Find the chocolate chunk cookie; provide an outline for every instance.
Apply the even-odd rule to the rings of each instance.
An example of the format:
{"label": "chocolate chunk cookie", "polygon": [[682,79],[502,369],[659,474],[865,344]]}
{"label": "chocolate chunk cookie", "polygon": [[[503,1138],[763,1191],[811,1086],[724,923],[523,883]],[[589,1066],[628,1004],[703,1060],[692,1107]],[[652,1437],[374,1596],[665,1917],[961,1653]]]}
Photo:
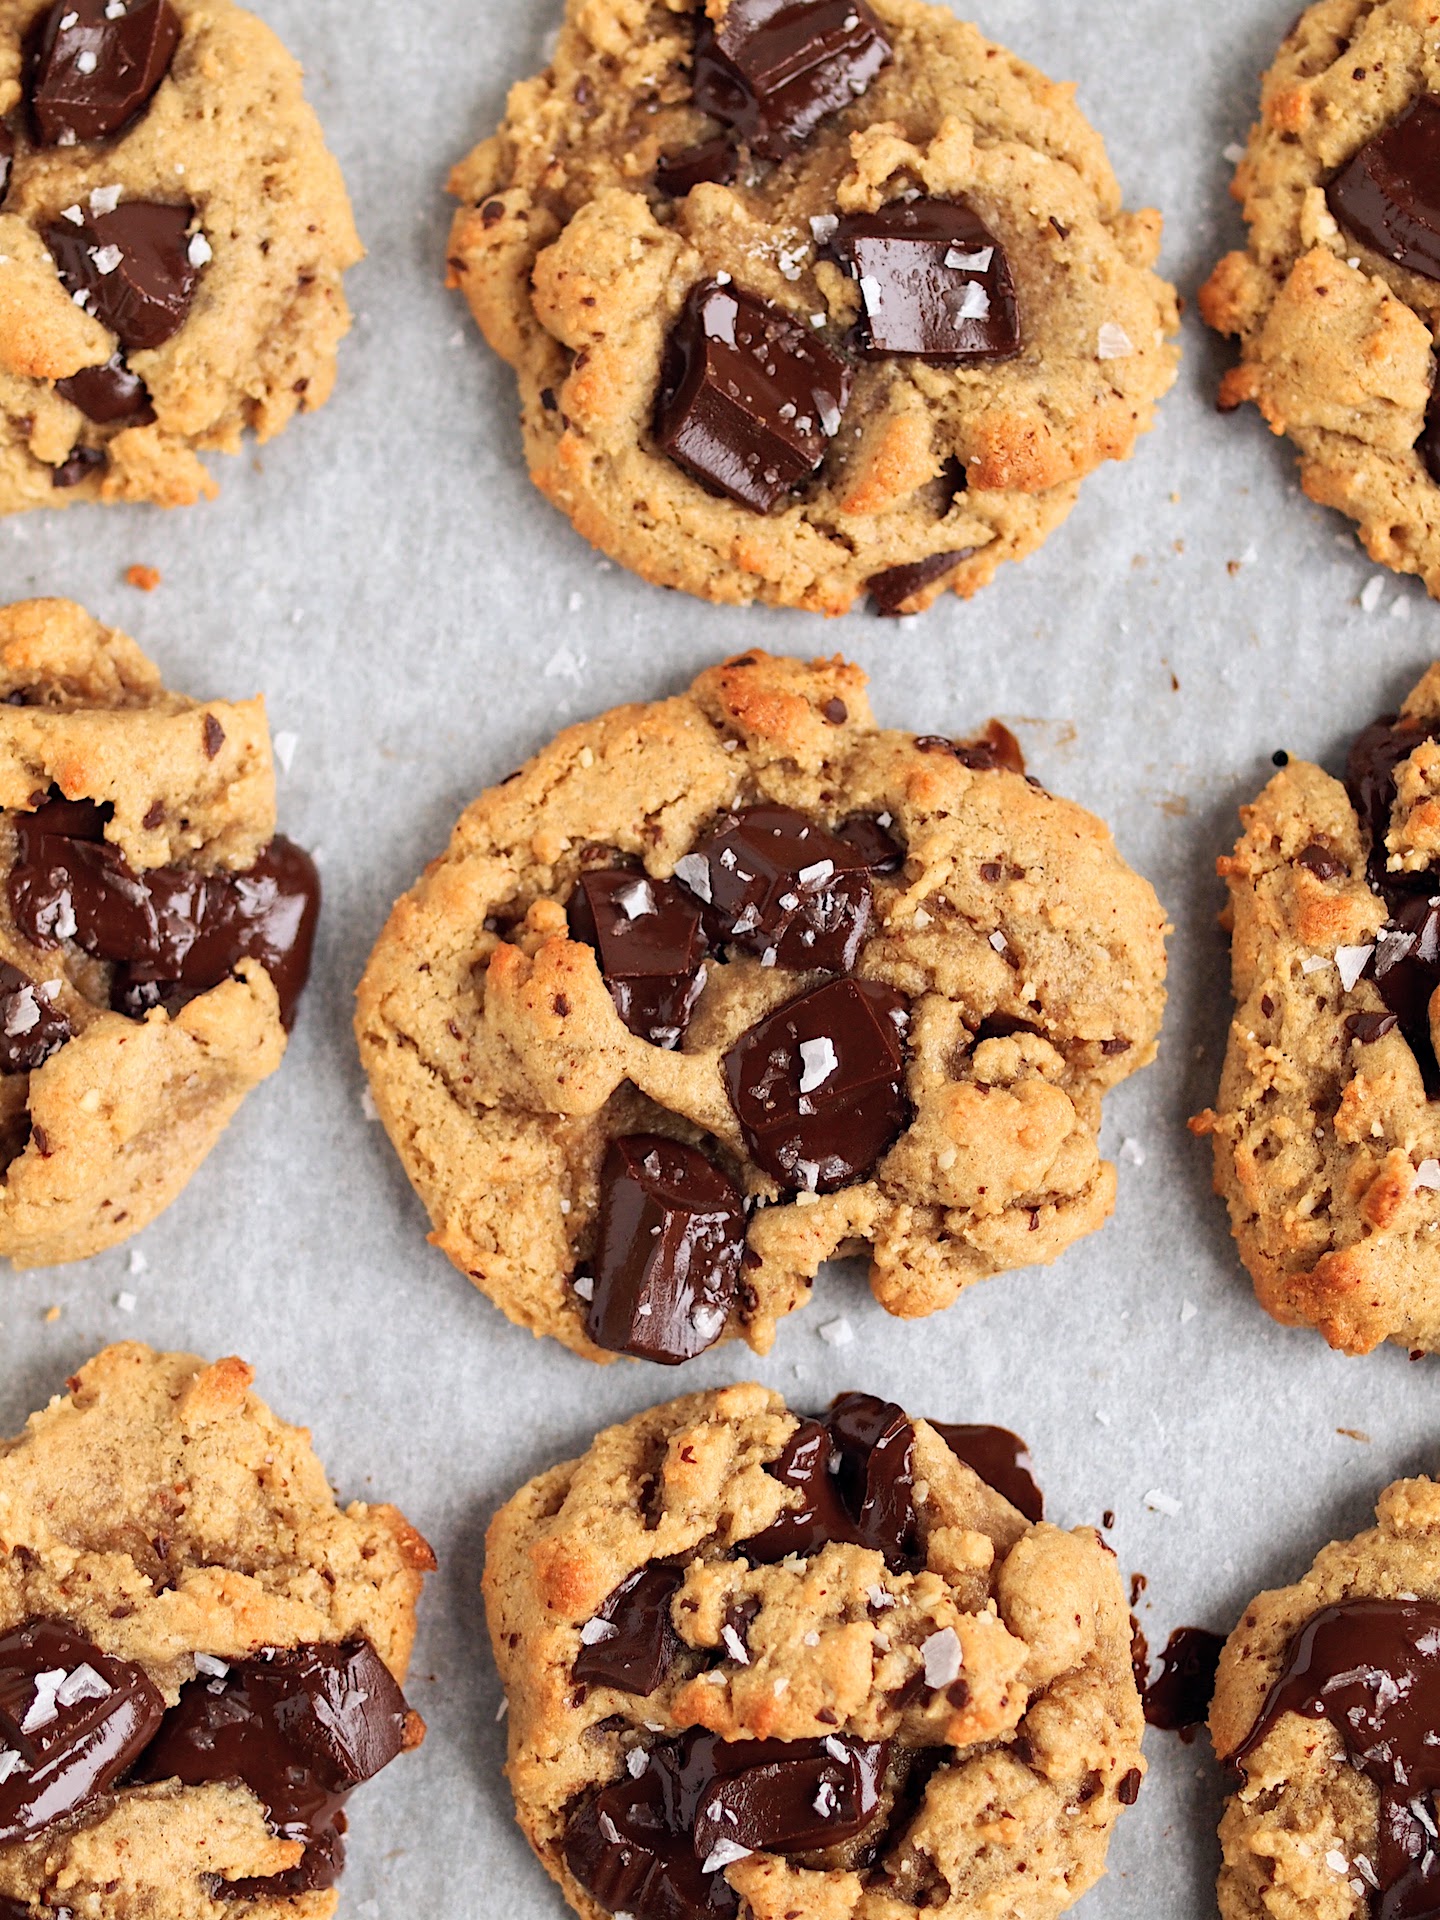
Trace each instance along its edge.
{"label": "chocolate chunk cookie", "polygon": [[1340,1350],[1361,1355],[1387,1339],[1411,1349],[1440,1349],[1440,1080],[1431,1007],[1440,967],[1440,665],[1428,670],[1400,711],[1365,728],[1351,747],[1343,783],[1308,763],[1291,760],[1241,816],[1247,830],[1218,868],[1228,884],[1233,918],[1233,980],[1236,1005],[1216,1108],[1191,1123],[1214,1137],[1216,1188],[1227,1200],[1237,1243],[1265,1309],[1283,1323],[1314,1325]]}
{"label": "chocolate chunk cookie", "polygon": [[348,1794],[425,1733],[402,1694],[423,1574],[435,1565],[427,1544],[393,1506],[336,1503],[305,1431],[282,1423],[249,1391],[253,1371],[238,1358],[204,1362],[127,1343],[101,1352],[0,1453],[0,1500],[6,1552],[0,1563],[0,1911],[16,1920],[215,1920],[241,1912],[258,1920],[325,1920],[335,1908]]}
{"label": "chocolate chunk cookie", "polygon": [[840,614],[868,593],[882,613],[916,612],[949,587],[966,596],[1039,544],[1072,509],[1082,477],[1105,459],[1126,457],[1175,375],[1175,293],[1150,270],[1160,247],[1159,214],[1125,212],[1100,139],[1061,88],[942,9],[912,0],[707,0],[572,0],[549,68],[513,89],[504,125],[455,169],[450,270],[492,346],[518,371],[530,475],[587,539],[648,580],[729,604],[756,601]]}
{"label": "chocolate chunk cookie", "polygon": [[1372,559],[1419,577],[1440,597],[1440,459],[1432,337],[1440,321],[1440,70],[1432,21],[1405,0],[1318,0],[1295,23],[1262,83],[1261,110],[1232,187],[1249,225],[1248,249],[1223,258],[1199,297],[1205,319],[1240,342],[1241,361],[1222,380],[1221,407],[1255,401],[1274,432],[1287,434],[1299,449],[1301,482],[1310,497],[1351,516]]}
{"label": "chocolate chunk cookie", "polygon": [[1114,1560],[1092,1529],[1032,1524],[951,1451],[946,1431],[864,1393],[843,1394],[822,1418],[800,1418],[764,1387],[739,1385],[670,1402],[599,1435],[586,1455],[531,1480],[493,1520],[483,1580],[492,1642],[509,1703],[509,1773],[521,1829],[582,1920],[623,1913],[637,1920],[779,1920],[796,1913],[828,1920],[920,1910],[953,1920],[994,1912],[1031,1920],[1064,1912],[1101,1874],[1111,1827],[1142,1784],[1141,1711],[1131,1667],[1127,1612]]}
{"label": "chocolate chunk cookie", "polygon": [[330,395],[338,343],[350,325],[341,275],[362,256],[343,183],[301,89],[299,68],[265,25],[224,0],[0,0],[0,512],[87,499],[186,504],[217,490],[198,454],[210,450],[237,452],[246,429],[263,441]]}
{"label": "chocolate chunk cookie", "polygon": [[752,652],[702,674],[686,695],[579,724],[462,815],[446,853],[396,906],[359,987],[356,1033],[379,1113],[431,1217],[434,1242],[514,1320],[598,1360],[620,1352],[675,1363],[729,1335],[766,1351],[779,1318],[805,1302],[822,1261],[870,1245],[873,1292],[891,1313],[913,1318],[949,1305],[966,1285],[1009,1268],[1047,1262],[1109,1216],[1116,1177],[1096,1148],[1102,1093],[1152,1058],[1164,995],[1164,915],[1150,887],[1124,865],[1101,822],[1029,781],[1003,727],[970,744],[876,729],[859,670],[837,659],[808,665]]}
{"label": "chocolate chunk cookie", "polygon": [[278,1067],[309,967],[319,903],[319,878],[308,854],[275,832],[274,772],[263,701],[199,703],[164,689],[158,671],[127,636],[104,628],[68,601],[34,601],[0,608],[0,1217],[0,1253],[22,1268],[77,1259],[129,1237],[171,1203],[210,1150],[247,1092]]}
{"label": "chocolate chunk cookie", "polygon": [[1216,1752],[1227,1765],[1230,1791],[1220,1829],[1223,1853],[1218,1895],[1222,1920],[1266,1920],[1281,1913],[1318,1919],[1432,1914],[1440,1905],[1440,1848],[1436,1847],[1436,1798],[1440,1771],[1440,1489],[1427,1478],[1395,1482],[1379,1498],[1376,1529],[1324,1548],[1298,1584],[1258,1595],[1231,1636],[1221,1658],[1210,1722]]}

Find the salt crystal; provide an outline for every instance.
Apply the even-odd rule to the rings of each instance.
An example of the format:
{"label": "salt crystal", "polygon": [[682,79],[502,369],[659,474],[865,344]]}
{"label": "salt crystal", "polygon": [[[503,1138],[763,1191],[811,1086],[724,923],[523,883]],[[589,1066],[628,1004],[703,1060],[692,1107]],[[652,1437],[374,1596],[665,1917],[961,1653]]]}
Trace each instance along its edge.
{"label": "salt crystal", "polygon": [[570,678],[578,683],[582,677],[586,661],[586,655],[572,653],[568,647],[560,646],[543,667],[543,676],[549,678]]}
{"label": "salt crystal", "polygon": [[1003,933],[997,929],[988,938],[988,942],[997,953],[1004,953],[1009,946]]}
{"label": "salt crystal", "polygon": [[953,247],[945,254],[944,265],[948,268],[983,273],[989,270],[994,252],[994,247],[987,247],[972,253],[967,253]]}
{"label": "salt crystal", "polygon": [[728,1654],[736,1663],[745,1666],[750,1664],[748,1652],[738,1632],[733,1626],[726,1624],[721,1631],[721,1638]]}
{"label": "salt crystal", "polygon": [[631,1750],[626,1758],[627,1771],[632,1779],[638,1779],[645,1773],[648,1763],[648,1756],[644,1750],[638,1747]]}
{"label": "salt crystal", "polygon": [[576,1277],[574,1283],[574,1291],[580,1299],[589,1302],[593,1300],[595,1287],[595,1281],[593,1275],[583,1274]]}
{"label": "salt crystal", "polygon": [[963,1662],[963,1652],[959,1638],[953,1628],[946,1627],[930,1635],[921,1645],[925,1684],[932,1689],[943,1688],[958,1679]]}
{"label": "salt crystal", "polygon": [[59,1706],[70,1707],[83,1700],[105,1698],[113,1689],[89,1663],[82,1663],[73,1670],[56,1690],[55,1699]]}
{"label": "salt crystal", "polygon": [[1146,1158],[1145,1150],[1136,1139],[1126,1137],[1122,1142],[1119,1155],[1121,1160],[1138,1167],[1143,1166]]}
{"label": "salt crystal", "polygon": [[4,1034],[14,1037],[32,1030],[41,1021],[41,1012],[33,987],[27,985],[16,993],[10,1003],[4,1021]]}
{"label": "salt crystal", "polygon": [[834,864],[830,859],[823,859],[798,871],[797,880],[802,886],[817,885],[829,879],[834,872]]}
{"label": "salt crystal", "polygon": [[119,182],[111,185],[93,189],[89,197],[89,206],[91,215],[97,217],[107,215],[115,211],[121,196],[122,188]]}
{"label": "salt crystal", "polygon": [[19,1728],[22,1733],[34,1732],[52,1723],[58,1716],[55,1700],[59,1688],[67,1677],[64,1669],[40,1671],[34,1678],[35,1693]]}
{"label": "salt crystal", "polygon": [[362,1090],[360,1098],[362,1114],[367,1122],[379,1122],[380,1116],[371,1089],[367,1084]]}
{"label": "salt crystal", "polygon": [[743,1846],[736,1842],[723,1838],[717,1841],[703,1862],[701,1871],[706,1874],[718,1871],[738,1860],[749,1857],[753,1850]]}
{"label": "salt crystal", "polygon": [[813,1039],[800,1041],[799,1049],[802,1070],[798,1090],[804,1096],[816,1090],[838,1069],[838,1057],[832,1041],[826,1035]]}
{"label": "salt crystal", "polygon": [[1235,142],[1230,142],[1222,149],[1222,157],[1229,163],[1233,165],[1237,164],[1244,158],[1245,150],[1243,146]]}
{"label": "salt crystal", "polygon": [[98,69],[98,56],[96,52],[90,49],[83,49],[76,54],[76,67],[78,72],[87,76],[92,74]]}
{"label": "salt crystal", "polygon": [[1368,581],[1359,596],[1359,604],[1366,613],[1375,612],[1384,593],[1385,583],[1383,577],[1377,574]]}
{"label": "salt crystal", "polygon": [[128,1262],[128,1271],[133,1276],[144,1273],[148,1268],[148,1259],[142,1250],[136,1248],[131,1250]]}
{"label": "salt crystal", "polygon": [[688,853],[675,862],[674,875],[705,904],[711,904],[712,897],[708,863],[702,854]]}
{"label": "salt crystal", "polygon": [[1187,1324],[1196,1317],[1198,1310],[1192,1301],[1184,1300],[1180,1313],[1180,1324]]}
{"label": "salt crystal", "polygon": [[809,224],[815,242],[822,245],[830,239],[838,228],[838,218],[830,213],[810,216]]}
{"label": "salt crystal", "polygon": [[1301,972],[1307,975],[1329,968],[1332,963],[1326,956],[1312,954],[1304,957],[1301,962]]}
{"label": "salt crystal", "polygon": [[84,214],[78,204],[74,204],[61,210],[61,217],[79,227],[84,224]]}
{"label": "salt crystal", "polygon": [[103,276],[113,273],[120,265],[124,256],[122,251],[118,246],[111,245],[97,249],[90,249],[91,258],[98,272]]}
{"label": "salt crystal", "polygon": [[1440,1190],[1440,1158],[1424,1158],[1415,1172],[1414,1185],[1418,1188]]}
{"label": "salt crystal", "polygon": [[822,1324],[819,1328],[820,1337],[828,1344],[837,1347],[847,1346],[855,1341],[854,1329],[847,1318],[842,1317],[833,1321]]}
{"label": "salt crystal", "polygon": [[4,1783],[14,1772],[27,1770],[19,1752],[12,1749],[0,1749],[0,1784]]}
{"label": "salt crystal", "polygon": [[212,1678],[223,1679],[229,1674],[229,1664],[215,1656],[204,1653],[197,1653],[194,1657],[194,1662],[198,1672]]}
{"label": "salt crystal", "polygon": [[127,1291],[123,1291],[116,1295],[115,1304],[118,1310],[128,1313],[134,1312],[137,1304],[137,1296]]}
{"label": "salt crystal", "polygon": [[991,304],[988,292],[977,280],[966,283],[961,296],[954,308],[955,318],[962,320],[968,319],[983,320],[989,316]]}
{"label": "salt crystal", "polygon": [[862,276],[859,283],[861,294],[867,313],[874,315],[879,309],[882,295],[879,281],[872,276]]}
{"label": "salt crystal", "polygon": [[298,734],[286,731],[275,734],[273,741],[273,748],[275,756],[287,774],[291,769],[298,742]]}
{"label": "salt crystal", "polygon": [[1158,1489],[1153,1489],[1144,1494],[1144,1504],[1148,1509],[1172,1517],[1179,1514],[1182,1504],[1172,1496]]}
{"label": "salt crystal", "polygon": [[1337,948],[1334,955],[1335,964],[1339,972],[1343,989],[1348,992],[1354,988],[1375,950],[1374,944],[1360,946],[1346,946]]}
{"label": "salt crystal", "polygon": [[1105,322],[1099,327],[1097,343],[1097,356],[1102,362],[1128,356],[1134,352],[1134,347],[1122,326],[1112,322]]}
{"label": "salt crystal", "polygon": [[603,1643],[618,1636],[619,1630],[615,1625],[602,1619],[597,1616],[586,1622],[580,1630],[580,1639],[583,1646],[591,1646]]}
{"label": "salt crystal", "polygon": [[1325,1856],[1325,1864],[1331,1871],[1343,1876],[1349,1873],[1349,1863],[1344,1854],[1337,1849],[1330,1849]]}

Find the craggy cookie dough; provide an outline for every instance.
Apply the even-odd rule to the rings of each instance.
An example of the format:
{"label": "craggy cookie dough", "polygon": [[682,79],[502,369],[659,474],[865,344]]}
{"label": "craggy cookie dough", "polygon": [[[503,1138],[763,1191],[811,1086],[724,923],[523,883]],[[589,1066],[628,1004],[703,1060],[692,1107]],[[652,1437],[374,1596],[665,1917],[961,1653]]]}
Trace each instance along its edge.
{"label": "craggy cookie dough", "polygon": [[1223,1856],[1218,1895],[1222,1920],[1353,1920],[1368,1914],[1432,1914],[1440,1901],[1440,1849],[1436,1848],[1435,1795],[1440,1779],[1440,1510],[1440,1488],[1427,1478],[1395,1482],[1379,1498],[1376,1529],[1325,1547],[1297,1585],[1261,1594],[1247,1610],[1222,1653],[1210,1722],[1216,1753],[1228,1766],[1231,1789],[1220,1828]]}
{"label": "craggy cookie dough", "polygon": [[305,1430],[283,1424],[249,1391],[253,1370],[238,1358],[205,1362],[128,1343],[102,1351],[18,1437],[0,1444],[0,1912],[9,1920],[324,1920],[335,1911],[347,1792],[422,1738],[425,1728],[401,1695],[430,1548],[391,1505],[337,1505]]}
{"label": "craggy cookie dough", "polygon": [[1400,711],[1366,728],[1353,744],[1343,784],[1312,764],[1291,760],[1241,816],[1246,832],[1218,868],[1228,884],[1233,931],[1233,983],[1236,1006],[1216,1108],[1191,1122],[1196,1131],[1213,1135],[1216,1187],[1228,1202],[1235,1239],[1266,1311],[1285,1324],[1313,1324],[1339,1350],[1362,1355],[1387,1339],[1410,1349],[1440,1349],[1440,1072],[1436,1052],[1440,938],[1440,665],[1428,670]]}
{"label": "craggy cookie dough", "polygon": [[1047,1262],[1109,1217],[1116,1175],[1096,1149],[1102,1093],[1153,1057],[1164,996],[1164,912],[1096,818],[1029,781],[1003,728],[972,744],[876,729],[858,669],[838,659],[805,664],[752,652],[702,674],[686,695],[578,724],[462,815],[446,852],[394,909],[359,986],[356,1031],[377,1109],[432,1219],[434,1242],[515,1321],[597,1360],[617,1351],[673,1363],[729,1336],[766,1351],[779,1318],[805,1302],[822,1261],[870,1247],[872,1290],[890,1313],[915,1318],[949,1305],[966,1285],[1010,1268]]}
{"label": "craggy cookie dough", "polygon": [[54,599],[0,607],[0,1255],[25,1268],[80,1258],[129,1237],[172,1202],[214,1144],[245,1095],[278,1067],[309,966],[319,902],[319,878],[307,853],[275,833],[274,771],[263,701],[200,703],[164,689],[158,671],[127,636],[101,626],[75,604]]}
{"label": "craggy cookie dough", "polygon": [[509,1773],[521,1829],[582,1920],[623,1912],[638,1920],[900,1920],[918,1910],[951,1920],[992,1913],[1030,1920],[1062,1913],[1101,1875],[1111,1827],[1140,1789],[1142,1714],[1131,1667],[1128,1616],[1114,1559],[1093,1529],[1031,1524],[949,1449],[947,1432],[866,1394],[841,1395],[824,1420],[800,1419],[766,1388],[743,1384],[673,1401],[600,1434],[586,1455],[531,1480],[493,1520],[483,1580],[492,1642],[509,1704]]}
{"label": "craggy cookie dough", "polygon": [[1440,597],[1440,430],[1437,426],[1433,337],[1440,314],[1440,200],[1433,157],[1440,128],[1440,48],[1429,11],[1406,0],[1318,0],[1295,23],[1262,83],[1261,111],[1232,186],[1249,226],[1248,249],[1222,258],[1199,298],[1209,324],[1239,339],[1241,360],[1222,380],[1221,407],[1255,401],[1274,432],[1288,435],[1299,451],[1301,482],[1310,497],[1351,516],[1372,559],[1419,577]]}
{"label": "craggy cookie dough", "polygon": [[217,490],[198,454],[211,449],[236,452],[247,429],[263,441],[330,395],[338,343],[350,325],[341,275],[362,256],[342,178],[302,92],[299,68],[265,25],[227,0],[0,0],[0,512],[87,499],[185,505]]}
{"label": "craggy cookie dough", "polygon": [[948,587],[966,597],[1039,544],[1072,509],[1082,477],[1105,459],[1126,457],[1175,375],[1176,296],[1151,270],[1161,239],[1157,212],[1126,213],[1100,139],[1060,87],[939,7],[903,0],[807,0],[780,11],[759,0],[572,0],[549,68],[512,89],[505,124],[455,169],[450,270],[492,347],[517,369],[530,475],[587,539],[648,580],[728,604],[756,601],[841,614],[869,590],[881,612],[916,612]]}

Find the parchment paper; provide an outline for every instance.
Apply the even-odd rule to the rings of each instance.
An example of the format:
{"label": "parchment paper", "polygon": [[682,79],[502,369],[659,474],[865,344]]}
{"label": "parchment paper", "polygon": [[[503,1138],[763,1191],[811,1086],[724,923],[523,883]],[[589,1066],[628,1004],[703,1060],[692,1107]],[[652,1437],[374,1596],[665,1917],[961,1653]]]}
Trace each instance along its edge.
{"label": "parchment paper", "polygon": [[[509,83],[539,68],[556,1],[430,0],[427,5],[261,0],[261,9],[299,56],[351,188],[371,257],[350,281],[358,318],[333,402],[257,457],[217,462],[221,500],[183,513],[85,508],[0,523],[2,598],[67,593],[137,636],[177,687],[204,696],[267,694],[274,730],[297,738],[281,788],[282,826],[320,854],[327,894],[316,970],[283,1071],[255,1094],[179,1203],[129,1247],[66,1270],[0,1281],[0,1431],[13,1432],[88,1354],[118,1337],[250,1358],[272,1405],[308,1426],[341,1494],[395,1499],[437,1547],[410,1694],[431,1725],[426,1746],[356,1796],[342,1913],[396,1920],[557,1920],[564,1908],[513,1826],[478,1588],[484,1527],[495,1506],[532,1472],[581,1450],[599,1426],[683,1389],[757,1376],[811,1409],[853,1384],[946,1419],[1006,1423],[1029,1438],[1053,1518],[1073,1525],[1113,1508],[1121,1568],[1149,1576],[1140,1619],[1154,1646],[1181,1622],[1228,1628],[1254,1590],[1296,1577],[1320,1543],[1361,1527],[1382,1484],[1437,1462],[1436,1370],[1391,1348],[1358,1362],[1270,1322],[1254,1303],[1185,1117],[1213,1097],[1230,1000],[1213,865],[1279,746],[1336,765],[1349,735],[1404,693],[1440,643],[1440,616],[1418,587],[1371,568],[1342,523],[1299,495],[1288,452],[1251,413],[1221,419],[1212,398],[1227,353],[1189,316],[1181,381],[1131,463],[1093,475],[1068,526],[976,598],[901,624],[707,608],[605,567],[525,480],[512,384],[442,285],[448,166],[497,121]],[[1172,913],[1171,1003],[1159,1062],[1111,1098],[1105,1145],[1122,1159],[1117,1217],[1053,1268],[990,1281],[932,1322],[889,1321],[852,1268],[833,1272],[762,1363],[732,1344],[676,1374],[626,1363],[601,1371],[513,1328],[424,1241],[424,1218],[379,1127],[366,1123],[350,1029],[351,991],[391,900],[441,848],[459,808],[576,716],[680,688],[702,664],[756,642],[776,651],[844,651],[866,665],[883,723],[952,734],[1002,715],[1046,784],[1099,810]],[[1164,209],[1167,269],[1187,297],[1239,230],[1222,150],[1245,135],[1258,82],[1297,0],[987,2],[980,27],[1064,80],[1105,133],[1129,202]],[[1150,1780],[1120,1826],[1086,1920],[1185,1920],[1212,1913],[1218,1783],[1206,1746],[1149,1734]],[[148,597],[122,583],[132,562],[159,567],[164,585]],[[837,1348],[818,1329],[843,1316],[856,1338]]]}

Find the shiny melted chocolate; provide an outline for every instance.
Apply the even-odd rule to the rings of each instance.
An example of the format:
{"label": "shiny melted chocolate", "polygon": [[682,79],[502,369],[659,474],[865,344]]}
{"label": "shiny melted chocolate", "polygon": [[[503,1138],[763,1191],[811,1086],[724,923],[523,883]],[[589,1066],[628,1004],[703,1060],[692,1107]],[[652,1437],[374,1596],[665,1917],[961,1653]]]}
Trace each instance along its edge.
{"label": "shiny melted chocolate", "polygon": [[862,290],[861,347],[870,356],[902,355],[943,364],[974,364],[1013,357],[1020,350],[1021,334],[1013,280],[1006,251],[972,206],[962,199],[924,198],[893,202],[872,212],[841,216],[830,245]]}
{"label": "shiny melted chocolate", "polygon": [[1179,1733],[1183,1741],[1193,1738],[1194,1729],[1204,1722],[1209,1712],[1224,1637],[1202,1628],[1182,1627],[1172,1631],[1160,1656],[1160,1671],[1143,1684],[1142,1697],[1145,1722],[1159,1729]]}
{"label": "shiny melted chocolate", "polygon": [[1424,93],[1398,119],[1363,144],[1334,177],[1326,191],[1327,205],[1339,224],[1353,238],[1396,264],[1430,279],[1440,279],[1440,96]]}
{"label": "shiny melted chocolate", "polygon": [[625,1026],[639,1038],[665,1049],[678,1048],[704,985],[703,960],[707,944],[699,909],[690,895],[672,882],[653,879],[635,869],[615,868],[583,872],[568,905],[570,937],[595,949],[607,988]]}
{"label": "shiny melted chocolate", "polygon": [[172,337],[186,320],[201,271],[191,258],[190,229],[195,212],[192,206],[126,200],[109,213],[84,216],[78,225],[64,218],[46,224],[43,234],[60,278],[71,296],[116,336],[126,351],[156,348]]}
{"label": "shiny melted chocolate", "polygon": [[1027,1444],[1015,1433],[998,1426],[928,1422],[953,1453],[1033,1524],[1044,1518],[1044,1496],[1031,1471],[1031,1458]]}
{"label": "shiny melted chocolate", "polygon": [[37,982],[8,962],[0,961],[0,1075],[35,1071],[73,1035],[70,1021],[56,1003],[58,984],[52,981]]}
{"label": "shiny melted chocolate", "polygon": [[927,556],[921,560],[883,570],[869,577],[865,584],[880,617],[897,618],[912,610],[908,604],[924,590],[953,572],[974,553],[975,548],[961,548]]}
{"label": "shiny melted chocolate", "polygon": [[582,1634],[582,1648],[571,1669],[576,1683],[609,1686],[637,1696],[649,1695],[660,1685],[682,1645],[672,1625],[670,1607],[684,1580],[684,1568],[658,1563],[644,1566],[614,1589]]}
{"label": "shiny melted chocolate", "polygon": [[27,96],[35,139],[42,147],[96,141],[121,132],[143,111],[166,76],[181,35],[180,20],[168,0],[54,0],[32,29],[28,44]]}
{"label": "shiny melted chocolate", "polygon": [[730,127],[759,155],[776,160],[804,143],[823,119],[861,97],[890,58],[891,48],[879,21],[864,0],[731,0],[718,27],[702,14],[694,54],[694,103]]}

